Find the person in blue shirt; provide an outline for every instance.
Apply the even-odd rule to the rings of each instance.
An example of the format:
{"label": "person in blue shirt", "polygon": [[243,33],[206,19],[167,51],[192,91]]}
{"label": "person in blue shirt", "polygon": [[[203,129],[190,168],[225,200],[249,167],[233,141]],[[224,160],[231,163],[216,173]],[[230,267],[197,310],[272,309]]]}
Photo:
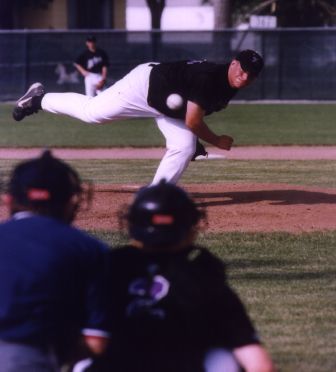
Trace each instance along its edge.
{"label": "person in blue shirt", "polygon": [[[40,157],[19,163],[12,172],[4,198],[11,217],[0,225],[0,371],[5,372],[44,372],[59,371],[62,365],[68,361],[83,335],[92,352],[99,353],[108,339],[106,310],[104,292],[106,256],[109,249],[101,242],[71,226],[75,218],[83,197],[82,183],[76,171],[60,160],[53,157],[50,151],[44,151]],[[100,339],[100,348],[95,347],[96,339]]]}

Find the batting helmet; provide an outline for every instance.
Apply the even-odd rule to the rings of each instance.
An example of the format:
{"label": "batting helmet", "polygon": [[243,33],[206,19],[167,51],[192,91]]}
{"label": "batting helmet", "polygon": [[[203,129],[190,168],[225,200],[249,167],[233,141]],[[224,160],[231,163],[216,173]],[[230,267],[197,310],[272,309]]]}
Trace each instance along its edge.
{"label": "batting helmet", "polygon": [[181,241],[188,233],[193,226],[197,224],[202,214],[197,208],[195,204],[187,194],[187,193],[180,188],[163,180],[157,185],[151,186],[144,188],[138,192],[133,203],[130,207],[127,217],[129,226],[129,233],[131,238],[141,242],[147,247],[151,247],[164,248],[175,244]]}
{"label": "batting helmet", "polygon": [[15,167],[8,184],[8,193],[12,196],[19,208],[24,207],[29,207],[29,209],[63,219],[64,206],[74,195],[78,195],[82,192],[81,181],[77,173],[70,166],[58,159],[54,158],[49,150],[45,150],[40,157],[23,162]]}

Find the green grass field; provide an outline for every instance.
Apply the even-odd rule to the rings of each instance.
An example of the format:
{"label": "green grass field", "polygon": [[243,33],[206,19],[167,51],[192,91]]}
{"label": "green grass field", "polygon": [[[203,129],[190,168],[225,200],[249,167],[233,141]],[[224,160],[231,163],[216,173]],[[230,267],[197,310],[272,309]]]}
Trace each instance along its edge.
{"label": "green grass field", "polygon": [[[183,176],[182,183],[220,183],[224,182],[283,183],[297,185],[303,185],[330,188],[336,188],[336,161],[330,160],[311,160],[307,161],[301,160],[292,161],[274,160],[256,160],[252,161],[242,160],[213,160],[209,161],[202,161],[192,162]],[[150,182],[160,160],[109,160],[69,160],[68,163],[75,167],[84,179],[90,180],[97,184],[108,184],[112,183],[119,184],[146,184]],[[18,160],[0,159],[0,172],[4,178],[18,161]]]}
{"label": "green grass field", "polygon": [[[280,372],[332,372],[336,370],[336,295],[336,231],[309,233],[297,235],[284,233],[231,233],[211,234],[204,231],[199,238],[199,243],[205,245],[227,263],[229,281],[241,296],[248,309],[261,336],[276,362]],[[224,132],[233,135],[237,145],[281,145],[285,144],[326,145],[336,145],[336,105],[240,105],[232,105],[226,110],[209,118],[210,125],[218,133]],[[155,125],[145,120],[115,123],[111,125],[94,127],[64,117],[48,115],[44,113],[30,117],[22,123],[16,123],[10,119],[11,105],[0,104],[0,147],[41,146],[62,147],[161,146],[163,142]],[[192,163],[182,179],[182,183],[241,182],[268,182],[336,188],[336,161],[233,161],[213,160]],[[149,182],[158,164],[156,160],[78,160],[69,162],[85,177],[97,183],[131,183],[141,184]],[[107,231],[90,231],[113,246],[126,242],[125,234]],[[0,159],[0,173],[4,179],[16,161]]]}
{"label": "green grass field", "polygon": [[[336,110],[336,105],[330,104],[271,105],[265,104],[233,104],[222,112],[209,116],[208,123],[215,132],[228,134],[234,137],[236,145],[292,145],[296,144],[305,145],[336,145],[336,128],[335,124]],[[0,147],[22,146],[26,147],[39,146],[62,147],[105,147],[128,146],[140,147],[153,146],[162,146],[164,142],[153,120],[143,120],[122,121],[107,125],[88,125],[64,116],[58,116],[42,112],[26,118],[21,122],[17,123],[11,117],[12,104],[0,104]]]}
{"label": "green grass field", "polygon": [[[330,372],[335,371],[335,357],[336,339],[335,334],[336,314],[335,310],[336,272],[336,254],[335,250],[336,232],[295,235],[279,233],[273,234],[247,233],[201,234],[198,242],[209,247],[211,251],[226,262],[229,281],[242,298],[265,344],[273,356],[279,371],[284,372]],[[113,245],[124,243],[126,239],[124,235],[107,232],[93,232],[99,237]]]}

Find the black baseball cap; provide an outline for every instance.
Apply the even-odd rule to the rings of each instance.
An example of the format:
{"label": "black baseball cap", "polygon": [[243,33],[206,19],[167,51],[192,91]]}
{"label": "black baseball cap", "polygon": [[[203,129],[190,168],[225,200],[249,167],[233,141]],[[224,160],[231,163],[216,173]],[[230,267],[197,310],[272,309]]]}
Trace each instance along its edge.
{"label": "black baseball cap", "polygon": [[86,41],[92,42],[96,42],[96,37],[93,35],[88,35],[86,39]]}
{"label": "black baseball cap", "polygon": [[260,72],[263,68],[264,64],[263,58],[256,52],[252,50],[243,50],[236,55],[235,59],[239,61],[242,69],[246,72],[247,72],[255,76],[258,76]]}
{"label": "black baseball cap", "polygon": [[49,150],[45,150],[40,157],[28,160],[18,164],[14,169],[8,184],[8,191],[20,205],[33,205],[41,203],[45,203],[50,205],[55,204],[63,204],[69,201],[72,196],[81,192],[81,181],[77,172],[64,162],[54,157]]}

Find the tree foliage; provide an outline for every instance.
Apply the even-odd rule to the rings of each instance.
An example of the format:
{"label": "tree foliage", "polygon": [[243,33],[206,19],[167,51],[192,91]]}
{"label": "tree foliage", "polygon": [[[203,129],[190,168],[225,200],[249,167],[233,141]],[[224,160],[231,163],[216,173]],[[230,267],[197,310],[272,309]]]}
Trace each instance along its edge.
{"label": "tree foliage", "polygon": [[279,27],[314,27],[331,26],[335,24],[336,20],[336,2],[333,0],[252,0],[248,2],[241,0],[235,0],[235,9],[234,9],[236,18],[240,18],[245,17],[245,21],[250,14],[263,15],[273,15],[277,17]]}
{"label": "tree foliage", "polygon": [[248,0],[231,0],[229,5],[227,4],[229,0],[203,0],[203,4],[212,4],[217,10],[227,13],[223,14],[215,14],[215,18],[220,22],[216,24],[216,28],[221,28],[228,27],[229,22],[227,21],[227,17],[231,18],[231,24],[236,25],[242,22],[248,22],[250,15],[273,15],[277,17],[279,27],[312,27],[331,26],[336,24],[336,0]]}
{"label": "tree foliage", "polygon": [[16,27],[15,20],[18,10],[24,7],[39,8],[43,8],[47,7],[52,0],[0,0],[1,4],[0,5],[0,29],[11,29]]}

